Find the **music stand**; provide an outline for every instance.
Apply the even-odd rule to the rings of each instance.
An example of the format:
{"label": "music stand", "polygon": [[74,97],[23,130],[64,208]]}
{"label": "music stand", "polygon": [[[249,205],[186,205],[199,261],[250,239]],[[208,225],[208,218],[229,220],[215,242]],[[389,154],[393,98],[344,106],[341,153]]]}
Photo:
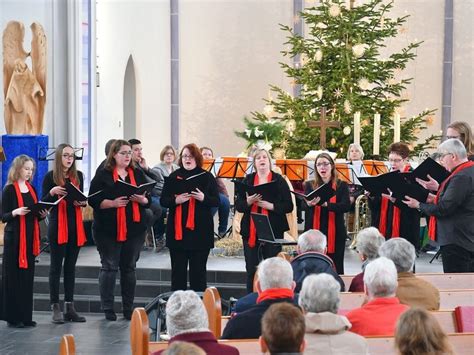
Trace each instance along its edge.
{"label": "music stand", "polygon": [[390,172],[388,168],[383,161],[369,160],[364,160],[363,163],[365,169],[369,175],[374,176]]}
{"label": "music stand", "polygon": [[355,184],[355,182],[357,177],[353,169],[346,163],[336,163],[335,165],[336,171],[338,175],[339,180],[343,181],[349,184]]}
{"label": "music stand", "polygon": [[276,159],[275,165],[279,167],[284,175],[291,181],[303,181],[307,180],[308,174],[308,166],[306,160],[282,159]]}
{"label": "music stand", "polygon": [[[56,150],[56,147],[50,147],[46,148],[39,148],[38,155],[38,160],[41,161],[53,161]],[[84,148],[73,148],[75,157],[75,160],[82,160],[83,158]]]}
{"label": "music stand", "polygon": [[203,169],[215,175],[216,175],[214,171],[213,171],[215,164],[215,159],[213,158],[209,159],[204,159],[203,162],[202,169]]}

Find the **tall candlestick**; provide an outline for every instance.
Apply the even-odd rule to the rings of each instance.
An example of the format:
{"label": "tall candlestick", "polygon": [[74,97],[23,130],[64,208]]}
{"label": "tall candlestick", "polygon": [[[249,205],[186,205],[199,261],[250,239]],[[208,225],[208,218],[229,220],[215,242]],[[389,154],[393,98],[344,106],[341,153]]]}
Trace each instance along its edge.
{"label": "tall candlestick", "polygon": [[400,142],[400,115],[397,113],[395,113],[394,116],[394,142]]}
{"label": "tall candlestick", "polygon": [[380,137],[380,114],[378,113],[377,112],[374,116],[374,127],[373,146],[373,155],[379,155]]}
{"label": "tall candlestick", "polygon": [[360,112],[356,112],[354,115],[354,143],[361,145],[360,144],[360,132],[361,128],[360,117]]}

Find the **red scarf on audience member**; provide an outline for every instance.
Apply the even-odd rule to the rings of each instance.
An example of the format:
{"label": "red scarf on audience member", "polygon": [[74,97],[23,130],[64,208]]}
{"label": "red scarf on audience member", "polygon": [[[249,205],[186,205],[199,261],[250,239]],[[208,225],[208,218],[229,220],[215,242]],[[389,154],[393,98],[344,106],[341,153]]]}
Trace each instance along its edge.
{"label": "red scarf on audience member", "polygon": [[[175,240],[183,240],[182,218],[183,208],[181,203],[176,207],[174,220],[175,228]],[[190,230],[194,230],[195,226],[195,210],[196,202],[195,198],[191,197],[188,201],[189,202],[188,207],[188,213],[185,227]],[[183,180],[183,177],[177,176],[177,180]]]}
{"label": "red scarf on audience member", "polygon": [[[390,201],[387,197],[382,197],[381,208],[381,212],[379,226],[379,230],[381,234],[385,236],[387,225],[387,218],[389,202]],[[394,205],[393,210],[392,218],[392,222],[391,237],[396,238],[400,237],[400,225],[401,211],[398,207]],[[403,170],[403,172],[407,172],[411,169],[410,165],[406,165]]]}
{"label": "red scarf on audience member", "polygon": [[[439,187],[438,191],[434,200],[434,204],[437,204],[439,200],[441,194],[446,186],[447,182],[455,175],[461,171],[467,168],[474,166],[474,162],[473,161],[469,161],[459,165],[449,176],[449,177],[444,180]],[[434,216],[430,216],[429,223],[429,230],[428,234],[430,239],[434,241],[436,240],[436,217]]]}
{"label": "red scarf on audience member", "polygon": [[[327,253],[335,253],[336,226],[335,213],[336,212],[328,211],[328,231],[327,235],[328,239],[328,248]],[[320,230],[321,206],[317,205],[314,207],[313,220],[313,229]],[[329,203],[336,203],[337,201],[336,194],[330,198]],[[336,184],[334,181],[332,184],[332,188],[336,191]]]}
{"label": "red scarf on audience member", "polygon": [[[25,215],[20,215],[19,218],[20,231],[19,250],[19,269],[27,269],[28,267],[27,255],[26,236],[26,219]],[[38,218],[34,216],[33,235],[33,255],[38,256],[40,249],[40,237],[39,239],[40,232]],[[24,203],[20,188],[18,182],[13,183],[18,203],[18,207],[24,207]],[[37,203],[38,201],[36,193],[28,181],[25,182],[32,197],[34,202]]]}
{"label": "red scarf on audience member", "polygon": [[[256,228],[252,218],[250,217],[249,235],[249,239],[248,243],[250,248],[254,248],[256,245]],[[255,202],[251,207],[251,213],[258,213],[259,206],[258,208],[258,206]],[[255,186],[260,184],[258,173],[255,173],[253,184]],[[271,170],[267,176],[266,183],[271,182],[272,180],[272,173]],[[268,210],[267,210],[263,208],[261,210],[261,214],[268,215]]]}
{"label": "red scarf on audience member", "polygon": [[259,303],[266,300],[275,299],[289,298],[293,299],[294,297],[294,291],[290,289],[284,288],[275,288],[273,289],[268,289],[258,294],[257,303]]}
{"label": "red scarf on audience member", "polygon": [[[59,203],[58,208],[58,245],[67,244],[68,240],[68,224],[67,207],[67,203],[66,199],[62,199]],[[75,206],[76,235],[77,241],[77,246],[81,247],[85,244],[86,238],[85,232],[83,224],[81,206]],[[80,186],[74,178],[70,178],[72,184],[79,188]]]}
{"label": "red scarf on audience member", "polygon": [[[127,241],[127,235],[126,212],[126,207],[117,207],[117,241],[122,242]],[[137,202],[132,202],[132,206],[133,220],[135,222],[140,222],[141,217],[139,207]],[[138,186],[137,185],[134,174],[134,170],[129,167],[127,169],[128,175],[130,179],[130,183],[134,186]],[[119,178],[118,171],[116,167],[113,172],[113,179],[115,183]]]}

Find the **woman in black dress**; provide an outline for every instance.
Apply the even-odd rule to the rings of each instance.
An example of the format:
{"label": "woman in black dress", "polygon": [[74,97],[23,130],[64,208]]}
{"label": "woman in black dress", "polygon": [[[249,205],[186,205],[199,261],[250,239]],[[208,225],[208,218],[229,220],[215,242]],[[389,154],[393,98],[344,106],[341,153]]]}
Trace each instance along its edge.
{"label": "woman in black dress", "polygon": [[171,290],[187,290],[187,271],[189,263],[189,272],[190,288],[195,291],[203,291],[207,288],[206,269],[207,260],[210,250],[214,245],[214,226],[211,208],[218,208],[219,198],[216,180],[210,173],[202,169],[203,157],[198,147],[194,144],[187,144],[182,148],[179,158],[179,169],[171,173],[165,181],[160,202],[164,207],[169,209],[166,236],[166,246],[170,249],[171,265]]}
{"label": "woman in black dress", "polygon": [[257,266],[261,260],[275,256],[281,251],[281,245],[267,243],[259,245],[255,226],[251,217],[251,213],[267,214],[276,239],[277,238],[283,238],[284,232],[290,229],[285,215],[293,210],[293,205],[289,188],[287,183],[281,175],[271,171],[271,157],[268,151],[261,149],[257,149],[253,155],[253,159],[254,167],[256,172],[247,175],[242,182],[245,185],[253,186],[275,181],[275,195],[264,200],[260,194],[254,194],[250,195],[242,189],[237,192],[237,198],[235,204],[237,210],[243,214],[241,222],[241,234],[243,239],[243,243],[246,266],[247,278],[247,293],[253,292],[253,281]]}
{"label": "woman in black dress", "polygon": [[[80,248],[86,243],[86,238],[83,224],[81,207],[85,206],[86,202],[73,201],[66,196],[51,212],[48,228],[48,236],[51,250],[49,278],[50,300],[52,311],[52,322],[58,324],[64,323],[64,321],[85,322],[85,317],[79,316],[76,311],[73,304],[75,281],[75,268]],[[68,144],[62,143],[56,149],[53,169],[46,174],[43,181],[42,190],[44,194],[42,201],[53,202],[66,195],[66,184],[71,183],[83,192],[83,174],[76,169],[74,149]],[[61,271],[64,263],[64,288],[65,314],[61,312],[59,301],[59,291]]]}
{"label": "woman in black dress", "polygon": [[33,287],[35,263],[35,256],[39,254],[40,246],[40,233],[38,219],[46,217],[47,211],[43,210],[38,216],[33,215],[27,206],[31,206],[39,200],[35,190],[29,182],[33,176],[35,168],[33,159],[25,155],[20,155],[13,160],[8,175],[8,182],[3,191],[3,202],[2,221],[6,224],[4,232],[4,250],[2,266],[2,278],[0,294],[0,319],[7,321],[9,326],[21,328],[36,326],[36,322],[32,320],[33,306]]}
{"label": "woman in black dress", "polygon": [[103,169],[98,170],[91,183],[89,195],[99,191],[104,191],[89,198],[89,204],[94,208],[94,239],[101,258],[101,267],[99,275],[99,285],[101,300],[101,305],[106,319],[112,321],[118,319],[114,310],[114,294],[117,272],[120,268],[120,279],[123,315],[125,319],[130,320],[132,315],[136,281],[136,263],[139,257],[141,249],[144,243],[146,228],[145,208],[149,207],[151,200],[150,196],[144,195],[121,196],[117,197],[114,186],[119,179],[132,185],[138,186],[148,182],[141,170],[135,168],[131,158],[132,154],[131,146],[126,140],[116,140],[112,146]]}
{"label": "woman in black dress", "polygon": [[347,233],[344,218],[344,214],[350,210],[350,202],[348,185],[344,182],[338,179],[334,161],[328,153],[321,153],[316,157],[314,170],[315,180],[305,182],[305,193],[307,194],[326,183],[331,183],[336,193],[329,201],[319,205],[319,197],[307,202],[309,208],[306,213],[305,224],[305,231],[311,229],[315,229],[319,230],[327,236],[327,255],[334,261],[338,274],[344,274],[344,261],[345,241],[347,237]]}

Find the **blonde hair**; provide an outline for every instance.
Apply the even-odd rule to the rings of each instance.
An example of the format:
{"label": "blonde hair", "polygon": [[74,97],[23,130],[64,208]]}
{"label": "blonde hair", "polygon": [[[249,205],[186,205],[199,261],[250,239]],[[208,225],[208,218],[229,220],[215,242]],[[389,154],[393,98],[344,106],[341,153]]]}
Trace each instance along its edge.
{"label": "blonde hair", "polygon": [[256,148],[252,153],[252,159],[254,163],[253,169],[256,171],[255,162],[256,156],[262,152],[265,152],[269,161],[269,167],[271,171],[272,169],[272,158],[270,152],[265,149],[261,148]]}
{"label": "blonde hair", "polygon": [[459,121],[455,121],[448,125],[447,128],[451,128],[456,130],[460,135],[460,141],[465,145],[466,149],[468,155],[472,154],[474,149],[473,145],[474,145],[472,134],[472,130],[470,126],[467,122]]}
{"label": "blonde hair", "polygon": [[15,158],[12,163],[8,173],[8,179],[7,184],[11,184],[17,181],[20,177],[20,171],[26,162],[31,161],[33,164],[33,170],[32,175],[30,180],[32,180],[35,172],[36,167],[35,162],[30,156],[23,154],[16,157]]}
{"label": "blonde hair", "polygon": [[350,157],[350,151],[353,147],[354,148],[359,151],[360,155],[360,160],[363,160],[364,156],[364,152],[362,146],[360,144],[356,143],[351,143],[348,148],[347,155],[347,160],[351,160]]}

